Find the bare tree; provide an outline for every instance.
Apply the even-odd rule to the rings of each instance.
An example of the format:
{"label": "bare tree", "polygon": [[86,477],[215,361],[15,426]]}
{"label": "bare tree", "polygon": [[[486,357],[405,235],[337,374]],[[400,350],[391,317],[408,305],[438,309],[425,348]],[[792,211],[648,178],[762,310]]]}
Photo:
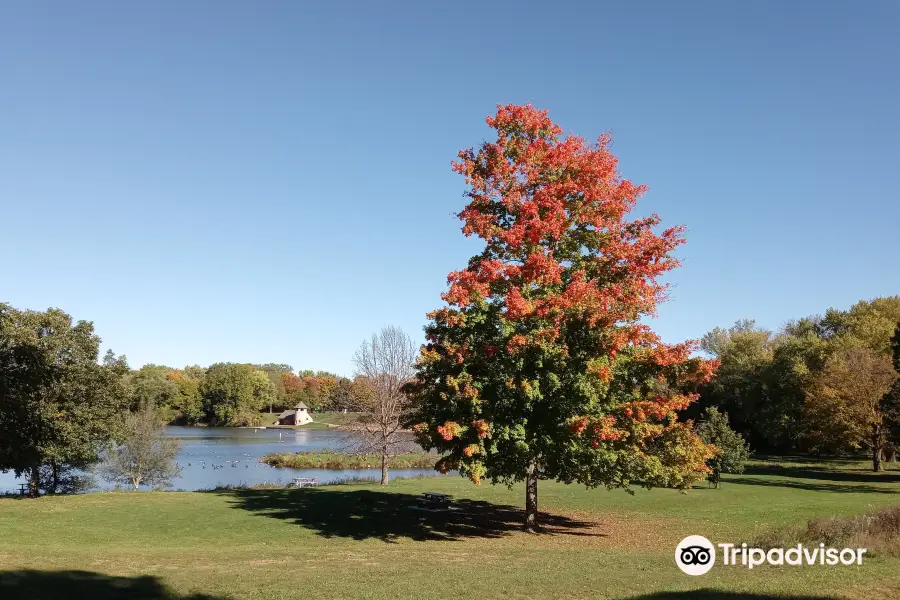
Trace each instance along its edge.
{"label": "bare tree", "polygon": [[151,487],[169,485],[172,479],[178,476],[180,468],[174,460],[179,450],[179,440],[164,437],[165,421],[158,410],[151,406],[145,406],[135,413],[128,413],[125,417],[125,435],[123,441],[110,452],[101,468],[104,478],[111,482],[129,484],[137,490],[142,483]]}
{"label": "bare tree", "polygon": [[381,454],[381,485],[388,485],[389,458],[410,442],[401,434],[401,421],[409,405],[409,399],[400,389],[413,376],[416,348],[407,334],[397,327],[390,326],[384,328],[361,345],[354,357],[357,373],[357,381],[365,389],[353,396],[354,409],[362,414],[353,433],[359,451]]}

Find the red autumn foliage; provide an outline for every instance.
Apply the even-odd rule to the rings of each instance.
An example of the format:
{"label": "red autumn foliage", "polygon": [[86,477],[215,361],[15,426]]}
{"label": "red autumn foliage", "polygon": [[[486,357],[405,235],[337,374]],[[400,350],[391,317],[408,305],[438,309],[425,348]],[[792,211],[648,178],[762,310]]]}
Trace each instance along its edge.
{"label": "red autumn foliage", "polygon": [[[431,313],[413,391],[418,401],[416,419],[428,425],[417,430],[427,446],[446,454],[442,470],[452,465],[477,483],[484,477],[503,482],[542,477],[595,485],[628,486],[630,481],[686,487],[701,477],[713,448],[704,445],[675,414],[695,398],[687,392],[712,375],[716,364],[692,357],[693,343],[666,344],[641,320],[655,314],[657,304],[665,299],[667,286],[661,278],[679,264],[672,252],[683,242],[681,226],[657,231],[660,217],[627,218],[646,188],[621,177],[608,134],[592,142],[563,132],[543,111],[530,106],[506,105],[486,119],[497,139],[460,152],[452,168],[466,178],[468,203],[459,214],[464,234],[482,239],[483,251],[470,259],[466,268],[448,274],[447,306]],[[593,461],[589,448],[602,448],[605,460]]]}

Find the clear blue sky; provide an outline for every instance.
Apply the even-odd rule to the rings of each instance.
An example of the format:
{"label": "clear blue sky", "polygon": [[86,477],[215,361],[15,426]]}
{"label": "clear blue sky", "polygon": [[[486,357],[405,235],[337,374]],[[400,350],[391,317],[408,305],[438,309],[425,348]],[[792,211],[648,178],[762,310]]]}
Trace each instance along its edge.
{"label": "clear blue sky", "polygon": [[87,2],[3,3],[0,20],[0,300],[35,310],[55,306],[94,322],[106,348],[127,354],[133,367],[150,362],[179,366],[224,361],[277,362],[350,374],[352,353],[366,335],[386,324],[400,325],[419,341],[426,312],[439,306],[447,272],[463,267],[477,245],[463,237],[452,213],[463,207],[463,180],[449,170],[456,153],[490,135],[483,118],[499,103],[534,102],[566,129],[590,138],[611,130],[624,176],[650,187],[639,212],[657,211],[667,224],[688,225],[688,243],[680,253],[685,265],[671,276],[672,295],[653,324],[668,342],[695,337],[746,316],[775,329],[788,319],[900,291],[900,4],[893,2],[478,3],[202,2]]}

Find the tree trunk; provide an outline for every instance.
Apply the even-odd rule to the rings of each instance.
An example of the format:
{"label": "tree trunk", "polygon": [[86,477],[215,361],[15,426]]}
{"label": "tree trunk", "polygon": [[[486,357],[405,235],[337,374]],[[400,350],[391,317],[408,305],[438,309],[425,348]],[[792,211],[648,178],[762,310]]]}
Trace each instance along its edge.
{"label": "tree trunk", "polygon": [[880,429],[878,425],[874,425],[872,433],[873,465],[873,471],[878,472],[882,471],[882,457],[883,443]]}
{"label": "tree trunk", "polygon": [[381,460],[381,485],[388,485],[389,481],[388,474],[388,460],[387,451],[383,449]]}
{"label": "tree trunk", "polygon": [[525,530],[533,533],[539,531],[539,526],[537,521],[538,513],[538,479],[535,465],[533,463],[529,465],[526,480],[526,513],[524,527]]}
{"label": "tree trunk", "polygon": [[51,489],[47,491],[50,493],[56,493],[58,489],[59,485],[59,467],[55,461],[51,460],[52,479],[51,484]]}
{"label": "tree trunk", "polygon": [[40,465],[36,465],[31,468],[29,479],[29,497],[36,498],[40,496]]}

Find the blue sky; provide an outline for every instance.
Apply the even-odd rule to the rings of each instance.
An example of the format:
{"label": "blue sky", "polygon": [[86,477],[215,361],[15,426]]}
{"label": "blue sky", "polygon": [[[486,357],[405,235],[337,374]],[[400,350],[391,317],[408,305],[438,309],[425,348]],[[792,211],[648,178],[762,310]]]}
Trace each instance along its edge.
{"label": "blue sky", "polygon": [[0,16],[0,300],[35,310],[55,306],[94,323],[107,348],[126,353],[133,367],[149,362],[179,366],[220,361],[274,362],[351,374],[351,354],[365,336],[384,325],[397,324],[419,341],[426,312],[440,305],[447,272],[463,267],[478,245],[462,236],[453,214],[463,206],[463,180],[449,170],[456,152],[490,135],[483,118],[499,103],[534,102],[566,129],[590,138],[611,130],[623,175],[650,188],[638,210],[689,227],[682,268],[672,274],[672,296],[652,324],[667,341],[679,341],[746,317],[775,329],[788,319],[900,291],[900,149],[900,4],[894,2],[376,3],[308,2],[84,2],[3,4]]}

